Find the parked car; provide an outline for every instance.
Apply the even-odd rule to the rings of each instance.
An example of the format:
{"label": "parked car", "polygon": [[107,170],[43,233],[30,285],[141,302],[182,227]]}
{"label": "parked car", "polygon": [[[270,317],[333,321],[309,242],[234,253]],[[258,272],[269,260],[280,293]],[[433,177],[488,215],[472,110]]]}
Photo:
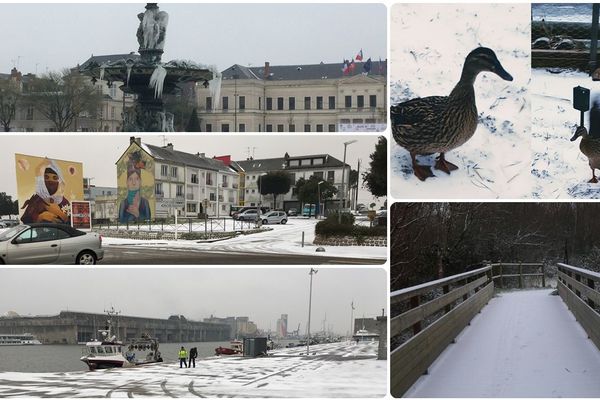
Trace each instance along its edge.
{"label": "parked car", "polygon": [[262,217],[262,213],[258,214],[258,210],[256,208],[252,208],[244,211],[240,213],[235,217],[237,220],[244,221],[257,221],[260,215]]}
{"label": "parked car", "polygon": [[0,264],[68,264],[91,265],[102,259],[104,254],[102,247],[102,237],[96,233],[87,233],[65,225],[45,223],[19,225],[8,229],[0,233]]}
{"label": "parked car", "polygon": [[286,224],[287,222],[287,214],[283,211],[271,211],[261,216],[262,222],[264,224]]}
{"label": "parked car", "polygon": [[316,204],[305,204],[302,211],[302,216],[315,216],[316,214]]}
{"label": "parked car", "polygon": [[290,216],[297,216],[298,214],[297,209],[295,208],[291,208],[287,211],[287,215]]}
{"label": "parked car", "polygon": [[[239,219],[239,215],[249,210],[255,210],[258,208],[256,207],[247,206],[241,208],[237,211],[233,212],[231,215],[233,219]],[[270,207],[260,207],[261,211],[262,214],[266,213],[270,211]]]}
{"label": "parked car", "polygon": [[8,228],[11,227],[19,225],[19,221],[15,220],[0,220],[0,229]]}

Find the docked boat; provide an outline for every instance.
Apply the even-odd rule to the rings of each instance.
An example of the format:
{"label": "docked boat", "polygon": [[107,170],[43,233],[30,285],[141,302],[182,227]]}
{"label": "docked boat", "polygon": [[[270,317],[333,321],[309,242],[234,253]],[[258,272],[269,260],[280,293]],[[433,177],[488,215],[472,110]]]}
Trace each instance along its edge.
{"label": "docked boat", "polygon": [[354,341],[362,342],[367,342],[378,341],[380,336],[378,333],[369,332],[369,331],[363,328],[356,331],[356,332],[353,336]]}
{"label": "docked boat", "polygon": [[111,321],[109,318],[107,329],[98,331],[102,340],[95,339],[87,343],[82,350],[82,357],[79,359],[86,364],[91,371],[98,369],[118,368],[138,366],[148,364],[158,363],[163,361],[159,348],[158,340],[143,334],[141,338],[132,339],[129,343],[125,344],[112,334],[112,328]]}
{"label": "docked boat", "polygon": [[215,355],[219,356],[224,355],[243,355],[243,342],[239,340],[232,340],[230,343],[230,347],[228,348],[220,346],[215,349]]}
{"label": "docked boat", "polygon": [[27,333],[22,334],[0,334],[0,346],[15,346],[36,345],[41,345],[42,343],[31,334]]}

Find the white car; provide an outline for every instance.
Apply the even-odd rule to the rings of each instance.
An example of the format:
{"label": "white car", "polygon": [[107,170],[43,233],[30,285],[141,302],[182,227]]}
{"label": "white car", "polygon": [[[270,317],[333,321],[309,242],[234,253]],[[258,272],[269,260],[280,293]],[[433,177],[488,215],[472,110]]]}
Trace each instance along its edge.
{"label": "white car", "polygon": [[261,216],[262,223],[265,224],[286,224],[288,219],[286,212],[282,211],[271,211]]}
{"label": "white car", "polygon": [[260,215],[262,218],[262,214],[259,214],[257,209],[256,208],[252,208],[244,211],[241,213],[237,215],[237,219],[241,221],[258,221],[257,215]]}
{"label": "white car", "polygon": [[105,253],[102,247],[102,237],[98,234],[93,232],[89,233],[83,232],[66,225],[43,223],[31,224],[19,225],[0,232],[0,264],[68,264],[91,265],[102,259]]}

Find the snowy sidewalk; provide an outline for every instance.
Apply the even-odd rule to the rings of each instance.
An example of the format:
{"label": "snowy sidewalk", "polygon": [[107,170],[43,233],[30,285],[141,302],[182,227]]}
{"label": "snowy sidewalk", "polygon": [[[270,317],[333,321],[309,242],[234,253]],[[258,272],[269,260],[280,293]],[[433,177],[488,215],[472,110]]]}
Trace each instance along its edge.
{"label": "snowy sidewalk", "polygon": [[451,344],[430,367],[429,374],[421,377],[404,396],[411,397],[598,397],[600,393],[600,352],[589,339],[559,296],[550,296],[551,290],[531,290],[499,293],[472,321],[458,337],[455,344]]}

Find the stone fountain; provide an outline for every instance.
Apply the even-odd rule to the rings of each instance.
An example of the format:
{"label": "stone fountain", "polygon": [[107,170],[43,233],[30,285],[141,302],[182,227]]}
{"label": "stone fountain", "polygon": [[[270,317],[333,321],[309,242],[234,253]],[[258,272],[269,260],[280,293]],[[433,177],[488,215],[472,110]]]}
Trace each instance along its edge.
{"label": "stone fountain", "polygon": [[91,77],[94,83],[104,80],[110,86],[115,82],[122,82],[121,90],[125,93],[136,96],[133,110],[125,112],[124,131],[131,132],[173,132],[173,114],[166,112],[164,107],[163,96],[178,93],[183,84],[201,82],[210,89],[215,100],[220,99],[221,76],[216,67],[204,66],[191,61],[183,60],[175,60],[164,63],[161,60],[164,50],[166,34],[169,17],[165,11],[160,11],[157,3],[147,3],[144,13],[137,14],[140,22],[137,32],[137,38],[139,45],[139,55],[133,53],[121,59],[100,64],[93,62],[85,64],[80,68],[80,72]]}

